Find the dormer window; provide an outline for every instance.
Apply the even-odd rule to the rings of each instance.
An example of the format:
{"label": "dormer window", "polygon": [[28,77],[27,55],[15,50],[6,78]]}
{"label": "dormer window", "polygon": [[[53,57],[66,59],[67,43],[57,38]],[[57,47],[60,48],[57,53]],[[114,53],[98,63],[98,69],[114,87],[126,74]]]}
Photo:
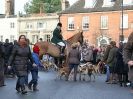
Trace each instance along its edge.
{"label": "dormer window", "polygon": [[115,2],[114,2],[111,0],[104,0],[103,2],[103,6],[101,7],[112,7],[113,6]]}
{"label": "dormer window", "polygon": [[123,0],[123,6],[133,5],[133,0]]}
{"label": "dormer window", "polygon": [[85,4],[84,8],[93,8],[95,6],[96,2],[96,0],[85,0]]}

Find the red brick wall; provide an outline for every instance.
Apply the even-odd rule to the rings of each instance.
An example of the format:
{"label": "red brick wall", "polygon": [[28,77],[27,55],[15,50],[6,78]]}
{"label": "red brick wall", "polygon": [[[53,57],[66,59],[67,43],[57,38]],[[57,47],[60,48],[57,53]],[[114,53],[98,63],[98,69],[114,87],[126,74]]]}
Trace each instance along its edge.
{"label": "red brick wall", "polygon": [[[77,27],[81,27],[82,23],[82,17],[85,16],[89,16],[89,30],[85,31],[84,30],[84,35],[85,39],[89,39],[87,40],[92,44],[96,44],[97,46],[97,39],[100,35],[101,37],[101,32],[105,35],[118,43],[119,41],[119,36],[121,33],[120,24],[120,20],[121,12],[104,12],[102,13],[88,13],[80,14],[82,13],[72,14],[64,14],[60,16],[60,20],[63,24],[63,25],[62,29],[64,38],[66,38],[66,39],[72,36],[76,32],[77,28]],[[124,32],[123,33],[125,38],[127,38],[129,34],[133,31],[133,29],[131,29],[131,23],[133,23],[133,11],[124,11],[124,14],[128,14],[128,20],[129,22],[128,29],[124,29]],[[68,31],[67,28],[67,18],[69,17],[74,17],[75,26],[75,30],[73,31]],[[102,16],[104,15],[108,16],[108,29],[104,30],[102,30],[100,29],[101,25],[100,20],[101,22],[101,16]]]}

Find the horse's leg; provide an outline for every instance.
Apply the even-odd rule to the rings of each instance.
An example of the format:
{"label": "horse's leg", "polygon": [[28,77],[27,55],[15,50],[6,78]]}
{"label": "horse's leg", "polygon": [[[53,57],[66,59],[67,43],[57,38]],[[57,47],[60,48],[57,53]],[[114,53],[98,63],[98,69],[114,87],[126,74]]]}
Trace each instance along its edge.
{"label": "horse's leg", "polygon": [[63,66],[63,61],[62,63],[63,59],[61,58],[59,58],[59,67],[62,68]]}
{"label": "horse's leg", "polygon": [[58,59],[56,58],[54,58],[54,63],[55,61],[56,66],[58,66]]}
{"label": "horse's leg", "polygon": [[61,62],[60,58],[54,58],[55,63],[57,67],[61,68],[62,65]]}

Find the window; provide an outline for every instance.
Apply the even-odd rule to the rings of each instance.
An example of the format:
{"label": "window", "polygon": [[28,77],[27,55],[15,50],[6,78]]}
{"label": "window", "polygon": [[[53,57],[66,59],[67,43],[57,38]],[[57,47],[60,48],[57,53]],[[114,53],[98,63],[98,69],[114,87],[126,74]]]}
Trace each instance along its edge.
{"label": "window", "polygon": [[15,38],[15,36],[14,35],[10,35],[10,42],[14,42]]}
{"label": "window", "polygon": [[133,0],[123,0],[123,6],[132,5],[133,5]]}
{"label": "window", "polygon": [[96,2],[96,0],[89,0],[89,3],[88,0],[85,0],[85,4],[84,8],[93,8],[95,6]]}
{"label": "window", "polygon": [[44,34],[44,40],[48,42],[52,41],[51,40],[51,35],[50,34],[46,34],[45,36]]}
{"label": "window", "polygon": [[37,24],[37,28],[43,28],[43,22],[38,22]]}
{"label": "window", "polygon": [[32,43],[35,44],[38,40],[38,35],[32,35]]}
{"label": "window", "polygon": [[14,28],[15,26],[14,22],[11,22],[10,24],[10,28]]}
{"label": "window", "polygon": [[31,30],[33,27],[32,23],[26,23],[26,28],[27,30]]}
{"label": "window", "polygon": [[89,28],[89,18],[90,17],[86,16],[82,18],[82,29],[84,30],[88,30]]}
{"label": "window", "polygon": [[3,35],[0,35],[0,41],[3,42]]}
{"label": "window", "polygon": [[101,16],[101,29],[108,29],[108,16]]}
{"label": "window", "polygon": [[74,17],[68,17],[68,30],[74,30]]}
{"label": "window", "polygon": [[37,24],[37,28],[40,29],[46,29],[46,23],[42,22],[38,22]]}
{"label": "window", "polygon": [[[124,29],[128,28],[128,14],[123,14],[123,28],[126,28]],[[121,18],[120,23],[120,28],[122,28],[122,14],[121,16],[120,20]]]}
{"label": "window", "polygon": [[104,0],[103,5],[103,7],[109,7],[113,6],[115,2],[114,2],[111,0]]}

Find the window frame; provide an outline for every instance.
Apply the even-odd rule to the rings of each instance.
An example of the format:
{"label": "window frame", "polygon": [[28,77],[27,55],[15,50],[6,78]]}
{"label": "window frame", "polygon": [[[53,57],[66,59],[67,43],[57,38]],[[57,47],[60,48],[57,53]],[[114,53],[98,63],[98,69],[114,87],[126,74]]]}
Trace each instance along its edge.
{"label": "window frame", "polygon": [[51,34],[45,34],[44,36],[44,40],[48,42],[52,41],[51,40]]}
{"label": "window frame", "polygon": [[89,30],[89,16],[86,16],[82,17],[82,29],[85,30]]}
{"label": "window frame", "polygon": [[[101,17],[101,29],[108,29],[108,16],[106,15],[102,16]],[[104,26],[105,25],[107,26]]]}
{"label": "window frame", "polygon": [[[123,14],[123,29],[126,29],[129,28],[129,22],[128,22],[128,14]],[[122,15],[120,16],[120,29],[122,29]],[[124,17],[126,17],[124,18]],[[126,18],[126,19],[125,18]]]}
{"label": "window frame", "polygon": [[[126,6],[133,5],[133,0],[132,0],[128,1],[130,0],[126,1],[128,0],[123,0],[123,6]],[[121,6],[122,6],[122,5],[121,4]]]}
{"label": "window frame", "polygon": [[29,22],[26,22],[26,24],[25,29],[28,30],[32,30],[33,28],[33,23]]}
{"label": "window frame", "polygon": [[75,29],[74,18],[75,17],[68,17],[68,27],[67,25],[68,30],[74,30]]}
{"label": "window frame", "polygon": [[15,28],[15,23],[14,22],[10,22],[10,28],[13,28],[11,29]]}

